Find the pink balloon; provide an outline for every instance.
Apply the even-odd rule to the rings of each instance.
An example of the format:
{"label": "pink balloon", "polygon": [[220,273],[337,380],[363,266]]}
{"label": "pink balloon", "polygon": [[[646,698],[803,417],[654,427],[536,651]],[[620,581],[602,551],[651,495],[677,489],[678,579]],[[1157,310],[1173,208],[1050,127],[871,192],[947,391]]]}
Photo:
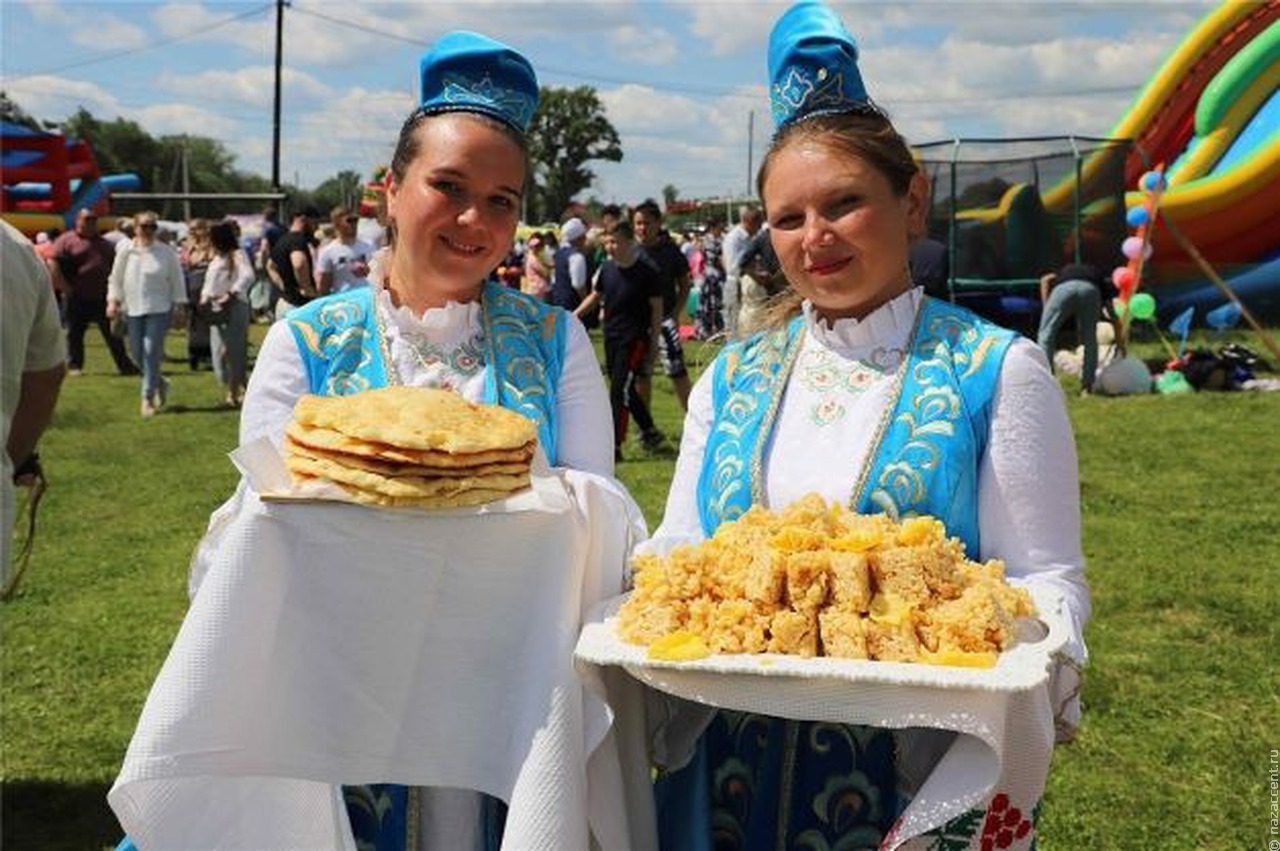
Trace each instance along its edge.
{"label": "pink balloon", "polygon": [[1135,279],[1134,272],[1126,266],[1122,266],[1115,269],[1112,274],[1112,280],[1116,287],[1123,292],[1131,287]]}
{"label": "pink balloon", "polygon": [[1126,238],[1122,244],[1122,251],[1125,257],[1131,260],[1136,260],[1141,252],[1144,260],[1150,258],[1153,249],[1151,243],[1146,243],[1145,248],[1142,237],[1135,236],[1131,236]]}

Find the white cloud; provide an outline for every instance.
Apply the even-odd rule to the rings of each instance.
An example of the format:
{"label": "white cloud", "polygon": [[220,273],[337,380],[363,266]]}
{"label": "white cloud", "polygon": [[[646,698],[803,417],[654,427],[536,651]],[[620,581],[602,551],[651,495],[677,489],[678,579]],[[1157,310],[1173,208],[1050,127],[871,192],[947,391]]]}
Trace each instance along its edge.
{"label": "white cloud", "polygon": [[675,36],[667,30],[643,28],[628,24],[614,30],[610,35],[610,41],[620,58],[641,64],[654,65],[665,65],[671,63],[678,56],[679,48]]}
{"label": "white cloud", "polygon": [[[272,105],[274,94],[274,68],[269,66],[252,66],[233,71],[212,70],[192,75],[177,75],[166,72],[162,73],[158,81],[159,86],[176,94],[214,99],[219,102],[234,101],[260,106]],[[283,101],[295,110],[300,105],[311,105],[322,101],[331,94],[330,88],[311,75],[292,68],[282,68]]]}
{"label": "white cloud", "polygon": [[578,34],[605,34],[619,26],[636,23],[639,18],[640,3],[635,0],[609,0],[605,2],[547,2],[539,0],[469,0],[466,2],[397,2],[370,4],[370,12],[380,23],[370,25],[378,29],[399,32],[406,36],[429,42],[440,34],[455,29],[476,30],[518,47],[524,46],[531,38],[546,36],[577,38]]}
{"label": "white cloud", "polygon": [[77,16],[75,20],[82,25],[71,31],[70,38],[76,44],[99,51],[115,51],[135,49],[146,46],[149,42],[147,34],[142,28],[113,16],[112,15]]}
{"label": "white cloud", "polygon": [[165,3],[152,12],[152,21],[164,36],[169,38],[182,37],[191,42],[205,41],[233,45],[254,53],[262,53],[267,50],[274,50],[274,27],[264,25],[265,16],[227,22],[228,18],[246,10],[236,6],[234,11],[209,9],[201,3]]}
{"label": "white cloud", "polygon": [[241,125],[235,120],[189,103],[161,103],[129,110],[130,114],[126,116],[134,119],[153,136],[188,134],[206,136],[225,141],[236,137]]}
{"label": "white cloud", "polygon": [[37,23],[56,25],[65,25],[75,22],[76,18],[70,11],[53,0],[27,0],[23,4]]}
{"label": "white cloud", "polygon": [[737,2],[714,2],[694,3],[689,7],[691,32],[709,42],[714,55],[724,55],[734,53],[750,47],[762,50],[767,43],[768,35],[779,14],[789,4],[784,2],[752,0],[737,0]]}
{"label": "white cloud", "polygon": [[[282,161],[287,172],[298,171],[304,185],[313,185],[344,169],[353,169],[367,176],[375,167],[389,163],[402,123],[413,107],[414,101],[407,91],[372,90],[357,86],[331,96],[323,106],[287,123],[282,134]],[[269,171],[269,166],[263,166],[263,171]]]}
{"label": "white cloud", "polygon": [[658,91],[651,87],[633,84],[626,84],[615,89],[599,91],[599,95],[611,124],[622,134],[630,132],[651,132],[660,127],[671,129],[687,128],[696,124],[698,119],[699,105],[691,98]]}
{"label": "white cloud", "polygon": [[49,120],[61,120],[82,107],[95,115],[110,118],[122,113],[122,109],[116,96],[107,89],[93,81],[72,79],[51,75],[32,75],[5,86],[11,96],[29,113],[37,118]]}

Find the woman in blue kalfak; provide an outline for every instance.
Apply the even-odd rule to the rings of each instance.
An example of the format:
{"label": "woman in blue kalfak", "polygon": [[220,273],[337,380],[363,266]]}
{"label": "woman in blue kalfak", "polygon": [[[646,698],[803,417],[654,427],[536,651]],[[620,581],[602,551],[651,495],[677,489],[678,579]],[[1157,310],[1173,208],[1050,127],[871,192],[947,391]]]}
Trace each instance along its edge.
{"label": "woman in blue kalfak", "polygon": [[[608,396],[587,331],[565,311],[486,280],[513,244],[529,167],[526,132],[538,103],[539,87],[531,64],[517,50],[479,34],[459,31],[442,35],[421,60],[422,101],[404,122],[390,167],[387,196],[392,246],[373,285],[317,299],[275,323],[263,343],[244,402],[240,431],[242,445],[264,436],[281,445],[295,403],[303,394],[344,395],[395,384],[451,389],[473,402],[501,405],[529,417],[538,427],[539,442],[550,464],[607,476],[614,472]],[[502,845],[506,806],[497,798],[471,790],[374,784],[342,787],[354,846],[362,851],[488,851]],[[117,851],[132,851],[127,838]]]}
{"label": "woman in blue kalfak", "polygon": [[[770,327],[724,349],[693,390],[674,479],[654,549],[705,539],[754,504],[777,510],[811,491],[864,513],[927,514],[940,518],[973,559],[1003,558],[1013,583],[1050,586],[1064,597],[1074,629],[1069,656],[1053,678],[1052,701],[1064,730],[1079,717],[1073,696],[1090,600],[1083,576],[1076,454],[1061,391],[1037,346],[950,303],[929,298],[910,280],[908,246],[924,232],[929,190],[905,141],[866,93],[853,39],[834,12],[818,2],[791,6],[771,31],[768,56],[771,109],[777,130],[757,178],[771,237],[790,288],[774,305]],[[946,733],[791,720],[683,705],[673,709],[665,733],[682,722],[699,735],[693,748],[666,754],[655,790],[664,851],[752,849],[872,849],[896,845],[893,824],[952,742]],[[910,847],[983,848],[983,826],[995,823],[986,811],[975,811]],[[1026,813],[1038,812],[1038,804],[1009,789],[982,804],[999,818],[1010,810],[1010,793]],[[1035,831],[1020,826],[1007,837],[1014,848],[1030,847]],[[1004,834],[992,832],[991,847],[1003,847]]]}

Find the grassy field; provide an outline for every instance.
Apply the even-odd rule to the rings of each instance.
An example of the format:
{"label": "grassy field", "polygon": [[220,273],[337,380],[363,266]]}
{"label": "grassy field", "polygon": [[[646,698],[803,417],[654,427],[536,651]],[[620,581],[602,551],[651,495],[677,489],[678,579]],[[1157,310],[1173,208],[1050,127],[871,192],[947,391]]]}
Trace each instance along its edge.
{"label": "grassy field", "polygon": [[[1262,849],[1268,837],[1270,748],[1278,748],[1276,638],[1280,487],[1280,393],[1077,399],[1068,379],[1068,399],[1080,449],[1086,550],[1095,608],[1088,635],[1093,656],[1085,691],[1086,721],[1077,743],[1057,751],[1044,812],[1040,848],[1054,851],[1081,849]],[[138,418],[138,380],[115,377],[100,341],[91,340],[87,374],[67,381],[54,426],[41,447],[51,485],[42,508],[34,561],[18,596],[0,609],[0,733],[3,804],[1,846],[8,851],[95,851],[113,846],[120,832],[105,802],[142,704],[186,609],[187,561],[211,511],[233,490],[237,476],[225,455],[235,444],[237,414],[218,406],[222,394],[209,372],[191,373],[179,359],[186,341],[170,337],[167,370],[173,382],[171,410],[147,422]],[[673,461],[632,452],[618,470],[655,527],[658,522]],[[679,433],[679,415],[668,382],[657,379],[654,398],[659,425],[671,436]],[[713,353],[694,350],[691,359],[702,363]]]}

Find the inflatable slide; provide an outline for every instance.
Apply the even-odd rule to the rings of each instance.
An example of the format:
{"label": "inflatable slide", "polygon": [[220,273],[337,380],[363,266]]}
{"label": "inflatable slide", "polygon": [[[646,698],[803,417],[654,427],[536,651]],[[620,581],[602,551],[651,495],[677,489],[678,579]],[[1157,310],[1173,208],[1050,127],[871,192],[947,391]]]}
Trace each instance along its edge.
{"label": "inflatable slide", "polygon": [[[1146,269],[1146,285],[1160,295],[1163,309],[1198,293],[1220,300],[1200,269],[1163,224],[1170,221],[1214,268],[1229,281],[1240,275],[1251,297],[1280,299],[1280,0],[1228,0],[1206,17],[1168,57],[1111,135],[1134,140],[1124,171],[1128,206],[1141,204],[1137,179],[1151,167],[1163,166],[1169,183],[1161,202],[1162,221],[1152,236],[1155,252]],[[1073,187],[1068,183],[1045,195],[1044,205],[1051,213],[1070,209]],[[1087,184],[1096,169],[1086,160],[1081,177]]]}

